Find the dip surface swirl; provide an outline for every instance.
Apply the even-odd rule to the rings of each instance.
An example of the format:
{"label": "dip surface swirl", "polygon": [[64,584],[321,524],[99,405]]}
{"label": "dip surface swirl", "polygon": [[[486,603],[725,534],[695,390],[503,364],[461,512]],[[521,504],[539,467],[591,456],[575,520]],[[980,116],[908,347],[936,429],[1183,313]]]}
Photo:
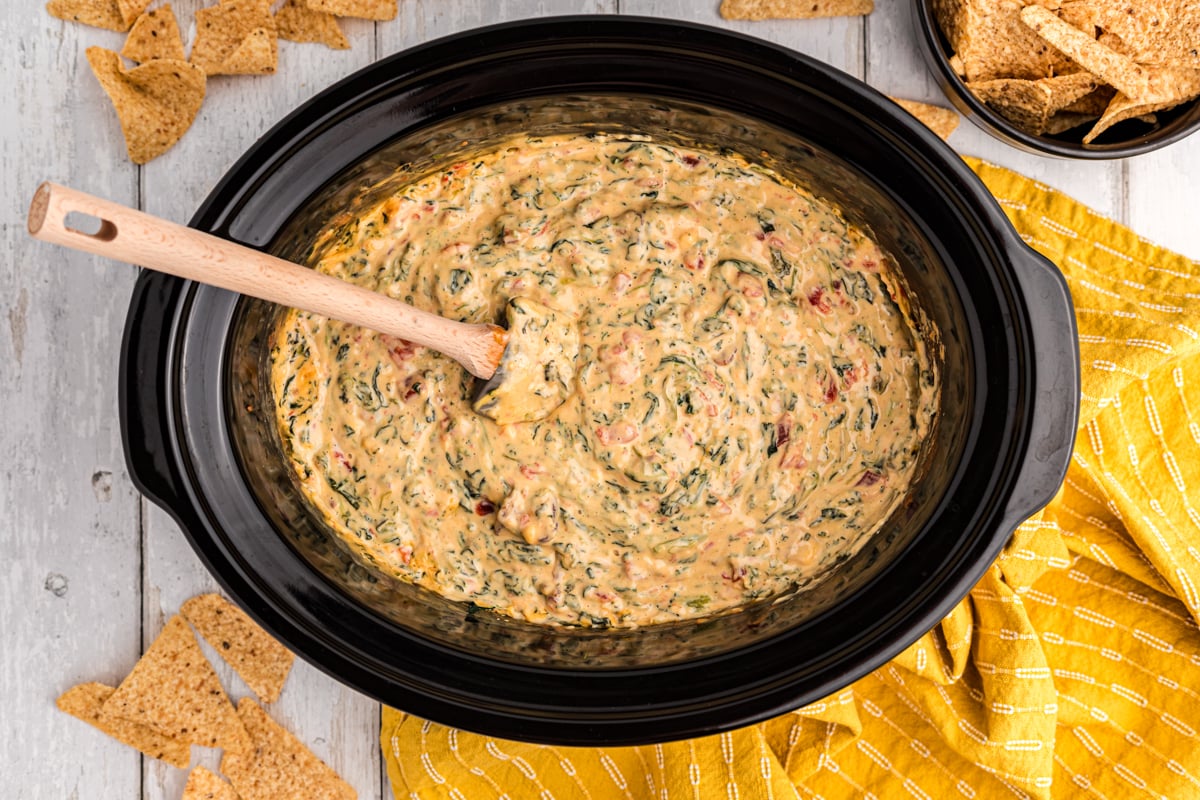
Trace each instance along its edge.
{"label": "dip surface swirl", "polygon": [[802,586],[861,548],[907,494],[937,410],[938,375],[895,268],[876,244],[825,202],[740,159],[623,137],[597,135],[522,139],[414,182],[359,217],[336,221],[314,246],[315,268],[453,319],[496,322],[510,298],[530,298],[576,320],[580,349],[566,402],[546,420],[499,425],[472,411],[473,378],[439,353],[305,312],[289,310],[272,333],[271,379],[281,439],[304,493],[356,555],[374,568],[442,594],[524,620],[585,625],[637,626],[711,614]]}

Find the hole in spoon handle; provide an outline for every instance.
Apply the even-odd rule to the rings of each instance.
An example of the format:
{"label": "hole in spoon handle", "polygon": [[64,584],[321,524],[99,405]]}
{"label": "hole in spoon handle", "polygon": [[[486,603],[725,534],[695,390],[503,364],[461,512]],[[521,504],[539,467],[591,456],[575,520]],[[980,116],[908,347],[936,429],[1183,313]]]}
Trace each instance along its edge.
{"label": "hole in spoon handle", "polygon": [[86,236],[104,242],[110,242],[117,236],[117,226],[111,221],[80,211],[68,211],[63,220],[63,225],[66,230],[79,235]]}

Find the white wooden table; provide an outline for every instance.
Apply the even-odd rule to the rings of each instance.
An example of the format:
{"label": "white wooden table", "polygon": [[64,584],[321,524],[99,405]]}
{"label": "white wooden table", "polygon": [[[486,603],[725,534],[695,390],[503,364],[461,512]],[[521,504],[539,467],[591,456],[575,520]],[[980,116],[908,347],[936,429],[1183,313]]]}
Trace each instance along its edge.
{"label": "white wooden table", "polygon": [[[147,759],[53,709],[54,697],[78,681],[118,683],[184,599],[216,586],[168,517],[136,494],[125,469],[118,426],[116,377],[120,340],[134,269],[34,243],[24,232],[27,203],[40,179],[52,179],[184,222],[238,155],[292,108],[338,79],[379,58],[434,37],[487,23],[564,13],[620,13],[679,18],[725,26],[785,44],[844,69],[887,93],[946,104],[915,51],[907,0],[880,0],[869,19],[726,24],[716,15],[717,0],[401,0],[399,19],[381,24],[351,20],[344,27],[354,47],[344,53],[281,41],[279,73],[273,77],[216,77],[193,129],[165,156],[139,169],[126,160],[117,120],[86,64],[84,49],[94,43],[119,50],[122,35],[50,19],[35,0],[3,3],[0,15],[0,97],[6,110],[0,122],[0,162],[4,180],[3,247],[0,259],[0,348],[0,614],[0,787],[6,799],[180,798],[186,773]],[[965,122],[950,142],[962,153],[982,156],[1060,188],[1160,243],[1200,259],[1200,135],[1158,153],[1122,162],[1092,163],[1058,161],[1016,152]],[[376,748],[379,705],[299,662],[273,714],[351,782],[363,798],[391,797]],[[201,0],[175,0],[174,6],[186,28]],[[221,665],[224,682],[240,697],[248,691]],[[203,752],[193,760],[214,766],[217,753]]]}

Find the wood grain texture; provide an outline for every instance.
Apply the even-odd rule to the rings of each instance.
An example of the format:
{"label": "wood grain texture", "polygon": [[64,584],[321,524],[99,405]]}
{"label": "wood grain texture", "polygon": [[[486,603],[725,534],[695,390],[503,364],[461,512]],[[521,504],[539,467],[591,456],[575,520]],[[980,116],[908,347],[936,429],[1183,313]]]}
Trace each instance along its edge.
{"label": "wood grain texture", "polygon": [[[138,500],[125,471],[117,424],[115,377],[122,325],[134,273],[34,242],[24,232],[25,207],[38,181],[48,177],[183,223],[242,152],[286,113],[324,87],[376,58],[433,38],[483,24],[556,14],[614,12],[692,20],[767,38],[843,68],[885,92],[946,105],[917,53],[909,19],[909,0],[880,0],[870,18],[860,19],[726,23],[717,15],[718,0],[400,0],[400,15],[392,22],[342,21],[353,48],[345,52],[281,41],[279,72],[272,77],[215,77],[194,127],[168,154],[138,170],[126,161],[118,122],[86,65],[83,48],[95,44],[119,50],[123,35],[52,20],[36,4],[3,4],[0,32],[11,46],[0,52],[0,85],[11,110],[0,122],[0,166],[6,179],[0,283],[0,388],[8,418],[0,430],[1,546],[7,555],[0,598],[0,705],[11,734],[0,741],[0,769],[8,798],[174,800],[181,795],[187,773],[149,761],[52,708],[56,694],[82,680],[118,681],[186,598],[217,587],[166,513]],[[965,122],[950,140],[953,148],[1027,173],[1129,223],[1148,238],[1200,258],[1200,225],[1191,199],[1200,183],[1200,137],[1130,161],[1093,164],[1055,160],[1016,151]],[[346,778],[365,800],[392,796],[383,781],[377,745],[378,706],[298,660],[280,701],[268,710]],[[173,0],[187,42],[194,38],[193,12],[210,0]],[[234,700],[250,692],[202,642]],[[217,753],[197,750],[193,761],[217,768]]]}
{"label": "wood grain texture", "polygon": [[559,15],[614,12],[619,9],[617,0],[400,0],[398,19],[394,23],[380,24],[376,30],[380,56],[384,56],[432,39],[475,27],[509,21]]}
{"label": "wood grain texture", "polygon": [[94,257],[58,250],[29,238],[22,222],[40,170],[135,203],[137,170],[125,160],[119,129],[99,125],[107,101],[84,60],[84,29],[7,5],[0,17],[0,36],[11,45],[0,49],[0,79],[7,112],[0,121],[0,168],[5,180],[0,227],[4,254],[0,263],[0,391],[6,420],[0,427],[0,546],[4,553],[0,584],[0,709],[5,735],[0,738],[0,774],[7,798],[135,798],[140,790],[140,754],[54,708],[54,698],[74,684],[94,680],[116,685],[140,654],[138,500],[125,472],[116,412],[116,366],[126,304],[135,271],[103,268]]}
{"label": "wood grain texture", "polygon": [[1126,223],[1146,239],[1179,252],[1200,262],[1200,134],[1196,134],[1183,141],[1161,150],[1128,161],[1128,191]]}
{"label": "wood grain texture", "polygon": [[[142,209],[152,214],[185,224],[213,186],[249,146],[298,105],[337,80],[376,60],[375,24],[364,20],[341,20],[352,48],[338,52],[319,45],[279,42],[279,68],[275,76],[217,76],[209,80],[207,98],[192,129],[174,149],[141,169]],[[269,708],[269,713],[306,743],[350,782],[364,800],[380,797],[380,762],[377,745],[378,705],[297,659],[280,701]],[[142,605],[146,642],[152,641],[167,619],[189,596],[218,589],[215,581],[199,561],[172,520],[159,509],[144,501],[143,560],[144,595]],[[187,774],[148,760],[145,765],[144,800],[176,800],[182,793]],[[195,40],[194,10],[211,2],[196,0],[172,0],[187,42]],[[234,701],[251,694],[227,665],[202,643]],[[215,771],[220,764],[217,752],[196,750],[194,759]]]}
{"label": "wood grain texture", "polygon": [[[726,21],[719,16],[719,0],[620,0],[620,13],[679,19],[721,27],[781,44],[835,66],[857,77],[863,77],[865,52],[863,32],[866,24],[863,17],[851,17],[804,20]],[[877,10],[883,5],[898,4],[899,0],[884,0],[875,4]]]}

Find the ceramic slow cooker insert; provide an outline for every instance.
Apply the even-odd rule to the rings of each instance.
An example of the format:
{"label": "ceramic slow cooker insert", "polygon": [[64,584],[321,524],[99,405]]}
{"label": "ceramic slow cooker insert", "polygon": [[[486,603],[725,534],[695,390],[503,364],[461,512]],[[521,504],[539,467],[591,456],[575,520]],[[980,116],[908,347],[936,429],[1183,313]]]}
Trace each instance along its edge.
{"label": "ceramic slow cooker insert", "polygon": [[939,621],[986,571],[1017,524],[1049,500],[1066,471],[1078,413],[1078,358],[1070,297],[1059,272],[1021,242],[986,189],[950,149],[880,94],[835,69],[774,45],[700,26],[622,17],[575,17],[506,25],[460,34],[382,60],[316,96],[269,132],[231,169],[192,220],[193,226],[296,260],[335,215],[365,208],[400,181],[523,133],[640,133],[661,141],[732,151],[768,165],[836,205],[895,257],[921,306],[940,332],[943,389],[936,438],[927,448],[923,476],[876,537],[815,588],[725,616],[631,630],[576,629],[523,623],[376,575],[347,556],[299,491],[274,429],[267,365],[267,336],[279,309],[256,300],[146,271],[135,286],[122,353],[121,414],[129,468],[140,490],[172,514],[225,590],[296,653],[357,690],[429,719],[502,737],[562,744],[631,744],[712,733],[756,721],[821,698],[886,662]]}

